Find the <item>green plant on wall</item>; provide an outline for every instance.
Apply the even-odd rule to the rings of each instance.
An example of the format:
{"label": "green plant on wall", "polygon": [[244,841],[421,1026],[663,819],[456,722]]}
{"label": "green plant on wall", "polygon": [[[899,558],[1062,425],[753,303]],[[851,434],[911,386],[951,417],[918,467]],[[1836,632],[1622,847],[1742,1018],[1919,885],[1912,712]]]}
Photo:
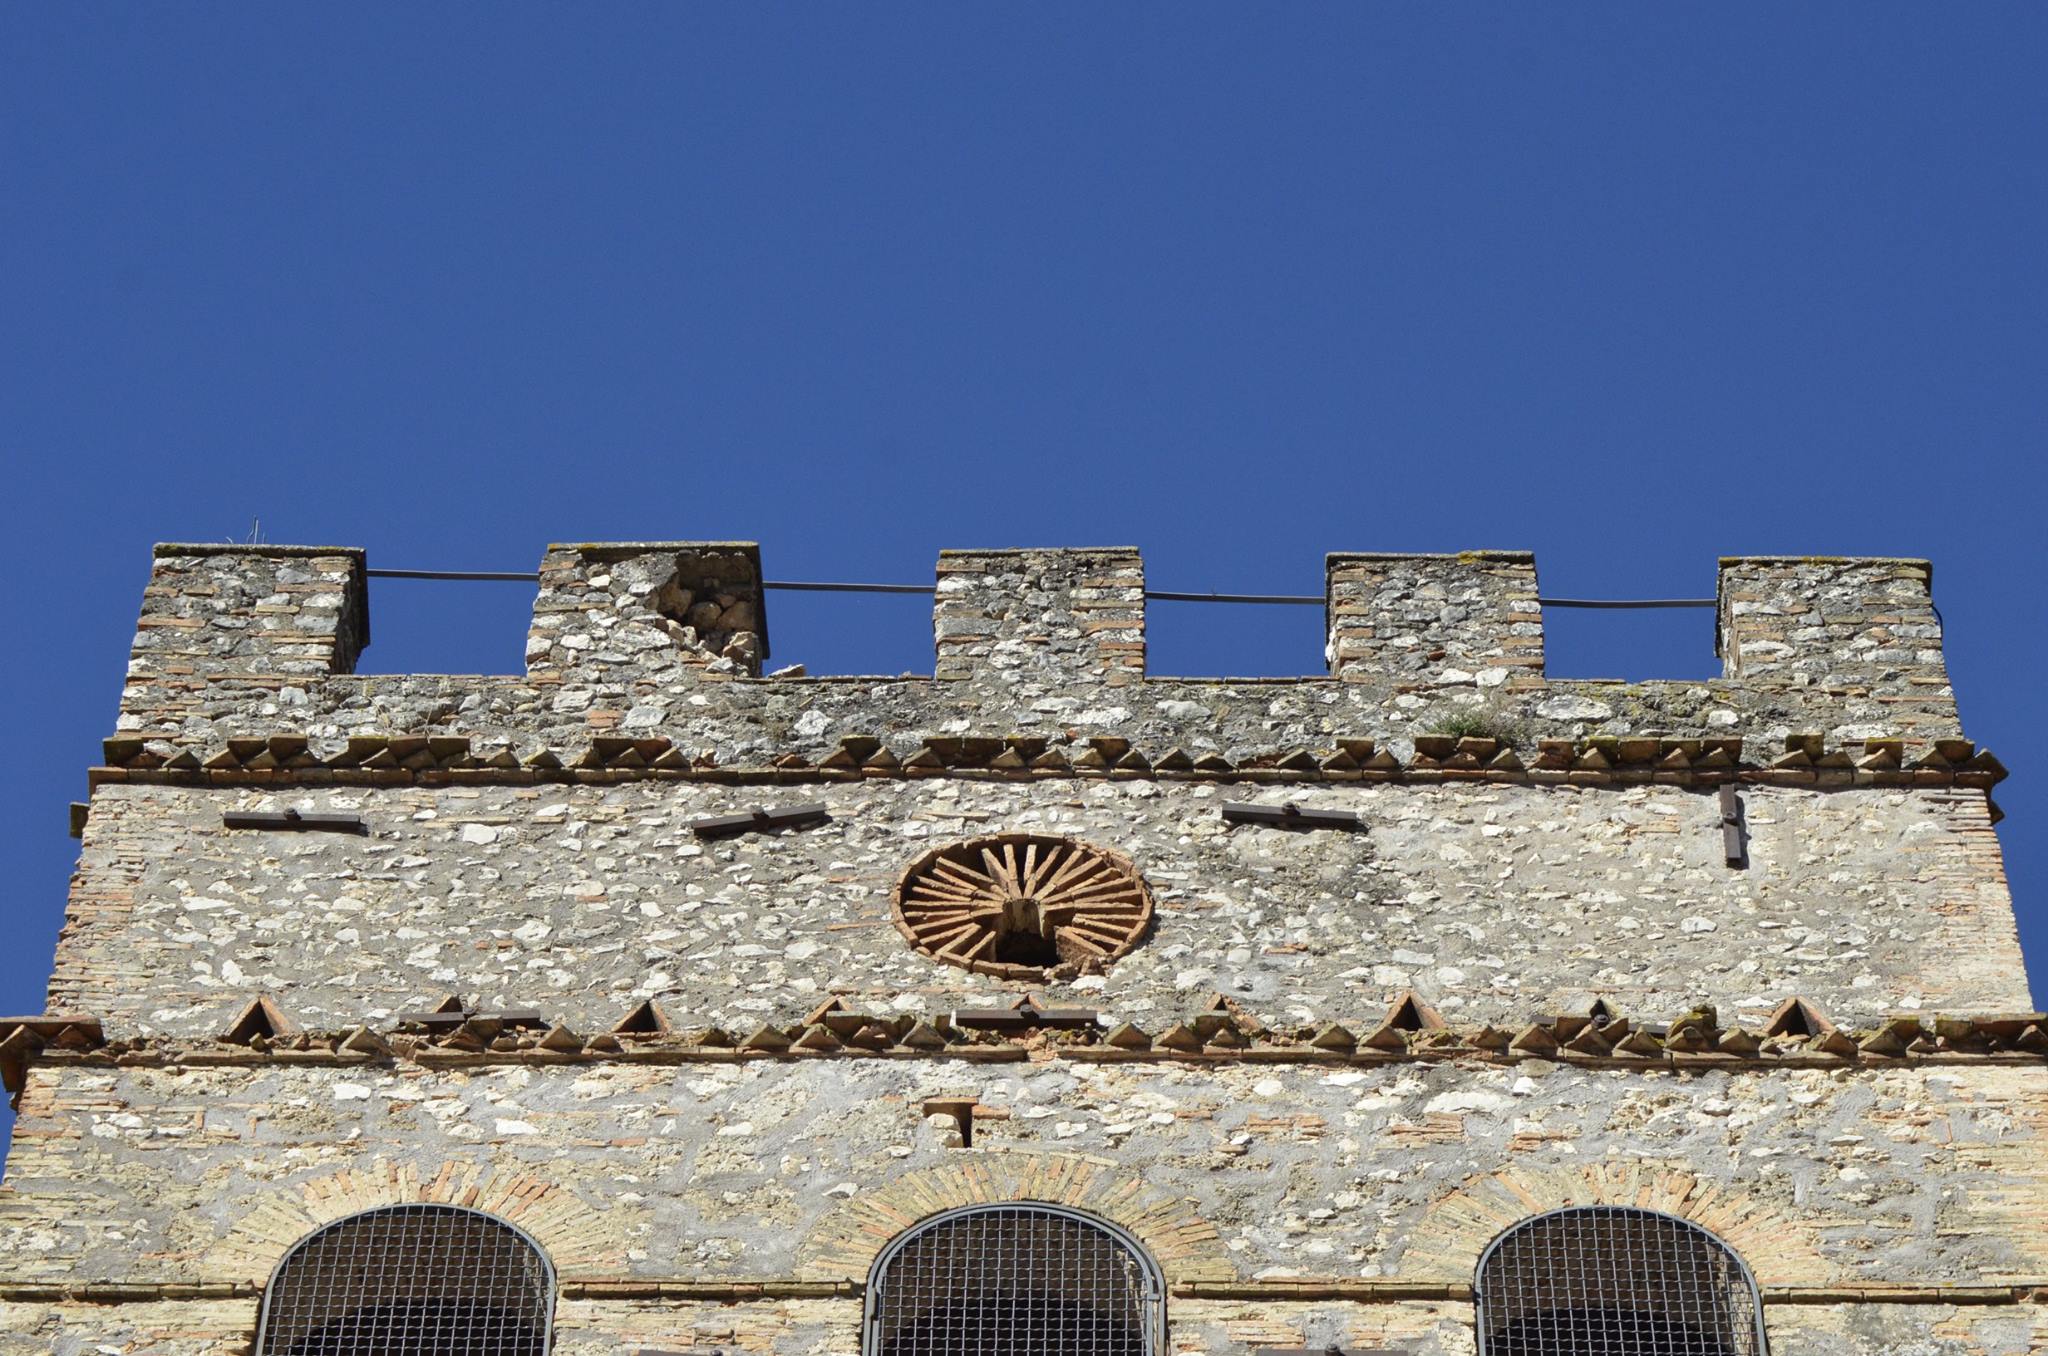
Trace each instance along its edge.
{"label": "green plant on wall", "polygon": [[1424,728],[1424,733],[1460,738],[1491,738],[1510,748],[1524,742],[1528,734],[1521,719],[1496,710],[1465,708],[1435,714]]}

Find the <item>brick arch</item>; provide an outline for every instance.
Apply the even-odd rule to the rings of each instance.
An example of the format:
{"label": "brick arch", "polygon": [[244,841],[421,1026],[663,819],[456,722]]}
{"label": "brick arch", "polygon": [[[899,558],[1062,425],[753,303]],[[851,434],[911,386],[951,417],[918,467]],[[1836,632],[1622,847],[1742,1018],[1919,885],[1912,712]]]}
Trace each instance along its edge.
{"label": "brick arch", "polygon": [[931,1216],[960,1207],[1028,1202],[1066,1206],[1111,1221],[1135,1237],[1157,1263],[1167,1282],[1232,1280],[1237,1274],[1217,1230],[1184,1199],[1170,1196],[1105,1160],[1078,1155],[1025,1152],[975,1152],[943,1167],[909,1173],[832,1211],[812,1229],[799,1250],[798,1269],[801,1278],[864,1282],[881,1250],[902,1231]]}
{"label": "brick arch", "polygon": [[1592,1205],[1629,1206],[1673,1215],[1711,1231],[1743,1259],[1760,1285],[1811,1283],[1831,1270],[1817,1250],[1811,1230],[1731,1185],[1704,1181],[1685,1170],[1635,1162],[1589,1164],[1579,1168],[1514,1168],[1470,1180],[1432,1205],[1419,1225],[1410,1233],[1398,1265],[1401,1279],[1471,1285],[1482,1250],[1500,1233],[1531,1216],[1566,1207]]}
{"label": "brick arch", "polygon": [[559,1273],[619,1266],[625,1259],[625,1246],[615,1212],[601,1213],[565,1188],[539,1177],[472,1163],[445,1163],[429,1176],[415,1164],[374,1160],[361,1167],[302,1182],[295,1188],[282,1185],[257,1198],[206,1256],[209,1274],[264,1285],[291,1246],[319,1226],[380,1206],[423,1203],[458,1205],[493,1215],[519,1227],[540,1244]]}

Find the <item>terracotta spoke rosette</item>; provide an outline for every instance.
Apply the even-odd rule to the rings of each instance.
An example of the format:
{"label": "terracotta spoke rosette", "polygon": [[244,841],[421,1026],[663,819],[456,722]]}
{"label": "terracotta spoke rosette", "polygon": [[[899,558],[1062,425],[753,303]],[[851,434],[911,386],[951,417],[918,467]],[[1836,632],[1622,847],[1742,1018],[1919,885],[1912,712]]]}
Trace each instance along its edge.
{"label": "terracotta spoke rosette", "polygon": [[1152,893],[1126,857],[1100,847],[1060,836],[1002,832],[937,847],[915,861],[899,879],[893,897],[895,924],[911,944],[938,961],[992,976],[1029,980],[1046,978],[1054,971],[1095,972],[1134,948],[1149,925],[1153,909]]}

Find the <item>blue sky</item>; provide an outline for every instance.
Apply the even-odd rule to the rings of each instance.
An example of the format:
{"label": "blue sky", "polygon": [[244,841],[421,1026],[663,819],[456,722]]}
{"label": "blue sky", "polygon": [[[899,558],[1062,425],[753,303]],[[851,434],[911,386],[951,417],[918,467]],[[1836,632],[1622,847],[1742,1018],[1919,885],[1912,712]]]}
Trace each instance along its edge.
{"label": "blue sky", "polygon": [[[1930,555],[1968,730],[2015,769],[1997,798],[2026,941],[2048,958],[2040,821],[2044,373],[2048,373],[2048,11],[2037,5],[1109,6],[0,6],[0,446],[7,464],[0,700],[12,715],[1,785],[8,946],[0,949],[0,1009],[37,1010],[75,850],[64,821],[112,719],[151,542],[238,537],[364,545],[382,567],[531,569],[549,539],[758,538],[772,577],[921,581],[943,546],[1138,543],[1155,587],[1317,593],[1325,551],[1530,547],[1554,595],[1710,595],[1717,554],[1761,552]],[[529,597],[517,586],[391,583],[375,587],[369,670],[516,671]],[[774,657],[829,673],[930,668],[923,600],[776,597]],[[1154,671],[1257,674],[1319,669],[1316,611],[1155,606]],[[1710,612],[1551,616],[1551,672],[1567,676],[1701,676],[1715,671]]]}

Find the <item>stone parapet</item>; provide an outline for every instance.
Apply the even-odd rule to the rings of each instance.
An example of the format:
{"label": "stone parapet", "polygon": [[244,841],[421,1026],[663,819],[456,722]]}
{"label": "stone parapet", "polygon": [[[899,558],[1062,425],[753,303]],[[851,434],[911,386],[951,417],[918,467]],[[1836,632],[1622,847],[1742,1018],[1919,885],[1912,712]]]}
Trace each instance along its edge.
{"label": "stone parapet", "polygon": [[878,739],[905,757],[928,736],[952,731],[999,739],[1015,734],[1062,742],[1119,738],[1158,759],[1178,748],[1194,761],[1211,752],[1232,761],[1363,738],[1397,750],[1421,737],[1451,732],[1505,742],[1525,760],[1542,739],[1748,740],[1759,749],[1809,735],[1832,747],[1871,740],[1903,739],[1913,756],[1962,734],[1954,699],[1946,693],[1885,694],[1862,688],[1781,687],[1726,680],[1633,683],[1552,679],[1527,688],[1389,684],[1324,678],[1227,680],[1151,678],[1118,688],[1076,687],[1030,696],[1006,686],[910,678],[780,677],[703,682],[701,669],[653,682],[426,675],[339,676],[307,681],[287,707],[275,708],[222,688],[199,692],[173,730],[135,729],[158,738],[166,761],[188,752],[198,761],[279,735],[311,741],[323,755],[343,751],[350,738],[470,740],[476,747],[506,747],[520,762],[544,750],[570,761],[598,741],[666,739],[688,758],[727,766],[764,765],[786,754],[821,762],[847,737]]}
{"label": "stone parapet", "polygon": [[226,708],[275,710],[283,687],[303,688],[329,675],[350,673],[369,636],[364,553],[353,548],[166,544],[157,546],[123,691],[119,729],[169,733],[185,728],[191,716]]}
{"label": "stone parapet", "polygon": [[[353,737],[456,739],[503,746],[521,763],[545,750],[569,762],[592,740],[665,740],[692,762],[768,764],[788,754],[818,762],[844,737],[877,738],[905,756],[924,735],[955,732],[1129,741],[1156,759],[1178,749],[1196,763],[1209,753],[1234,761],[1352,738],[1388,745],[1445,732],[1498,738],[1526,762],[1537,740],[1586,738],[1903,740],[1916,749],[1961,736],[1953,695],[1939,674],[1938,635],[1912,635],[1918,667],[1894,666],[1901,634],[1925,629],[1910,607],[1884,611],[1869,598],[1914,587],[1925,578],[1898,562],[1849,561],[1788,569],[1735,561],[1723,591],[1723,639],[1731,676],[1701,681],[1612,682],[1546,679],[1533,562],[1526,554],[1479,552],[1440,557],[1349,554],[1330,557],[1328,606],[1332,675],[1250,680],[1161,677],[1145,673],[1143,562],[1132,549],[947,552],[934,605],[936,677],[759,676],[767,649],[760,563],[747,542],[558,545],[544,561],[524,676],[356,675],[347,672],[367,634],[360,554],[321,548],[164,547],[148,600],[118,731],[159,738],[164,762],[188,753],[198,764],[273,737],[311,741],[321,759]],[[1799,657],[1820,636],[1846,659]],[[1870,604],[1846,621],[1843,588]]]}
{"label": "stone parapet", "polygon": [[939,559],[934,612],[937,678],[987,685],[999,690],[1057,691],[1077,684],[1119,686],[1145,677],[1145,583],[1142,563],[1136,548],[1035,550],[948,550]]}
{"label": "stone parapet", "polygon": [[1326,558],[1328,660],[1331,673],[1341,678],[1497,687],[1511,680],[1541,678],[1545,656],[1534,556],[1526,552],[1471,551],[1450,555],[1339,553]]}
{"label": "stone parapet", "polygon": [[539,589],[526,648],[528,674],[563,681],[655,683],[712,674],[758,676],[768,648],[758,546],[744,541],[551,545],[539,568]]}
{"label": "stone parapet", "polygon": [[1728,557],[1721,560],[1718,596],[1718,640],[1726,674],[1730,679],[1828,687],[1855,685],[1887,691],[1948,692],[1941,623],[1931,597],[1931,564],[1919,559],[1811,557]]}

